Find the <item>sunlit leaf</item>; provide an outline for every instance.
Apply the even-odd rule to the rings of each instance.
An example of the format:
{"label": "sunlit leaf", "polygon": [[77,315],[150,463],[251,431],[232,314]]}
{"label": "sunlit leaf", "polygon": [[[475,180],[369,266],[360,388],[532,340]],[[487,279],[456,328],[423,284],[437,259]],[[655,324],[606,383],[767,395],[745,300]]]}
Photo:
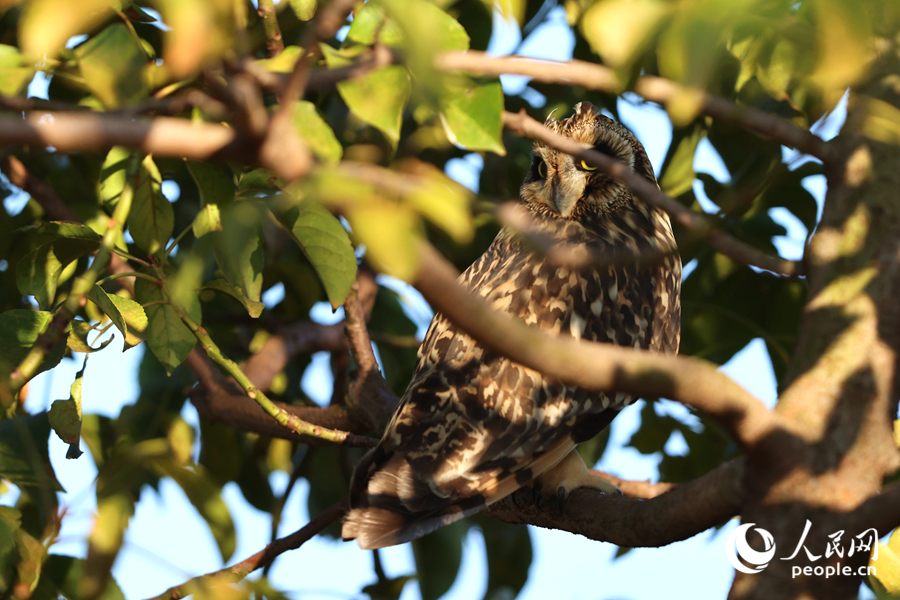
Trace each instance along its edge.
{"label": "sunlit leaf", "polygon": [[103,238],[87,225],[78,223],[58,221],[47,221],[28,227],[22,228],[21,231],[32,233],[43,236],[78,239],[98,242]]}
{"label": "sunlit leaf", "polygon": [[72,321],[67,340],[67,346],[72,352],[89,353],[101,350],[107,346],[114,338],[114,336],[109,336],[97,347],[93,347],[89,342],[89,335],[96,330],[91,325],[91,324],[82,320],[77,319]]}
{"label": "sunlit leaf", "polygon": [[463,244],[470,242],[475,231],[469,210],[469,204],[472,196],[468,189],[447,177],[444,173],[428,163],[409,159],[398,164],[402,170],[415,176],[415,184],[403,199],[413,206],[418,212],[447,233],[457,242]]}
{"label": "sunlit leaf", "polygon": [[229,283],[224,279],[215,279],[204,283],[204,289],[213,289],[222,292],[231,296],[238,300],[248,312],[251,317],[255,318],[259,317],[262,312],[265,308],[265,304],[261,302],[256,302],[248,300],[244,295],[241,289]]}
{"label": "sunlit leaf", "polygon": [[109,298],[117,308],[127,327],[127,333],[125,333],[125,342],[123,350],[124,351],[136,346],[145,340],[148,324],[148,319],[142,306],[133,300],[117,295],[109,295]]}
{"label": "sunlit leaf", "polygon": [[31,66],[25,64],[17,48],[8,45],[0,44],[0,93],[10,96],[18,95],[33,77],[35,73],[35,69]]}
{"label": "sunlit leaf", "polygon": [[203,67],[205,63],[222,55],[231,45],[236,20],[234,12],[238,5],[231,0],[210,0],[199,2],[187,2],[183,0],[158,0],[154,3],[160,12],[163,20],[171,29],[167,36],[163,57],[164,64],[172,78],[177,79],[185,78]]}
{"label": "sunlit leaf", "polygon": [[347,233],[339,221],[324,208],[315,202],[307,201],[299,204],[296,210],[296,218],[293,211],[288,218],[293,221],[290,225],[291,232],[317,272],[332,305],[336,309],[344,302],[356,277],[357,261]]}
{"label": "sunlit leaf", "polygon": [[164,294],[156,285],[143,279],[137,279],[135,283],[135,295],[138,302],[143,305],[148,320],[147,333],[147,343],[153,353],[164,367],[169,375],[181,364],[193,348],[197,341],[194,335],[182,321],[173,307],[165,302]]}
{"label": "sunlit leaf", "polygon": [[312,103],[307,101],[298,101],[291,106],[291,122],[296,132],[308,145],[311,151],[321,160],[327,163],[338,162],[341,158],[343,150],[332,129],[321,117]]}
{"label": "sunlit leaf", "polygon": [[592,5],[585,14],[581,22],[581,29],[594,50],[603,58],[605,64],[614,67],[629,65],[644,52],[658,29],[672,10],[672,5],[660,0],[603,0]]}
{"label": "sunlit leaf", "polygon": [[[411,86],[408,72],[404,67],[393,65],[379,68],[360,77],[340,82],[337,87],[348,108],[362,120],[378,129],[394,144],[398,143],[402,121],[402,116],[411,92]],[[323,51],[329,68],[335,68],[344,65],[347,60],[338,52],[323,45]]]}
{"label": "sunlit leaf", "polygon": [[66,400],[57,400],[52,403],[48,416],[50,425],[62,441],[68,444],[69,448],[66,454],[66,459],[76,459],[82,454],[80,447],[80,441],[82,421],[82,391],[84,371],[87,363],[86,359],[84,365],[77,375],[70,388],[70,398]]}
{"label": "sunlit leaf", "polygon": [[278,189],[284,188],[287,184],[285,180],[278,176],[268,169],[258,168],[242,175],[238,187],[238,192]]}
{"label": "sunlit leaf", "polygon": [[447,135],[451,142],[470,150],[487,150],[503,156],[506,152],[502,139],[502,117],[504,106],[503,92],[499,82],[475,86],[468,89],[459,89],[446,98],[441,108],[441,116]]}
{"label": "sunlit leaf", "polygon": [[151,156],[146,156],[142,162],[135,185],[133,202],[128,221],[129,231],[138,247],[151,254],[161,254],[172,235],[174,224],[174,211],[171,205],[161,192],[161,176]]}
{"label": "sunlit leaf", "polygon": [[290,0],[290,6],[300,21],[308,21],[312,19],[315,14],[317,6],[317,0]]}
{"label": "sunlit leaf", "polygon": [[117,203],[126,183],[126,168],[132,156],[132,151],[123,147],[117,146],[110,149],[101,168],[99,188],[101,201],[107,210],[111,212]]}
{"label": "sunlit leaf", "polygon": [[845,88],[858,80],[867,69],[872,58],[873,50],[870,46],[872,33],[866,10],[859,10],[859,4],[852,0],[818,0],[811,4],[814,10],[817,29],[817,39],[818,61],[811,77],[823,90],[830,91],[835,101],[842,95]]}
{"label": "sunlit leaf", "polygon": [[103,313],[107,315],[110,319],[122,333],[125,336],[129,335],[127,325],[117,306],[111,298],[111,295],[107,293],[98,285],[94,285],[86,295],[88,299],[94,302]]}
{"label": "sunlit leaf", "polygon": [[[85,560],[69,556],[50,554],[43,568],[43,573],[33,596],[37,599],[43,599],[64,597],[70,599],[81,598],[79,587],[85,576]],[[126,600],[124,595],[116,582],[111,579],[97,600]]]}
{"label": "sunlit leaf", "polygon": [[143,69],[149,59],[140,42],[128,29],[124,24],[117,23],[109,26],[77,48],[76,53],[81,74],[86,84],[93,94],[107,107],[116,107],[134,103],[148,97],[149,89],[143,75]]}
{"label": "sunlit leaf", "polygon": [[661,190],[668,195],[676,198],[691,189],[695,176],[693,165],[698,145],[705,135],[705,129],[699,124],[695,124],[689,127],[673,131],[673,137],[663,164],[659,180]]}
{"label": "sunlit leaf", "polygon": [[[304,50],[298,46],[292,45],[285,47],[283,51],[276,56],[271,58],[261,59],[255,61],[258,66],[268,71],[279,73],[290,73],[294,68],[296,61],[300,59]],[[315,7],[315,0],[313,0],[313,4]]]}
{"label": "sunlit leaf", "polygon": [[374,201],[348,211],[346,216],[351,226],[354,238],[366,247],[366,256],[381,271],[407,282],[412,280],[418,269],[418,240],[422,237],[421,224],[417,214],[407,207],[396,203],[384,201]]}
{"label": "sunlit leaf", "polygon": [[72,36],[85,33],[111,15],[114,8],[112,0],[83,0],[79,2],[72,2],[68,0],[36,0],[28,4],[19,29],[22,51],[39,56],[47,55],[53,58],[57,53]]}

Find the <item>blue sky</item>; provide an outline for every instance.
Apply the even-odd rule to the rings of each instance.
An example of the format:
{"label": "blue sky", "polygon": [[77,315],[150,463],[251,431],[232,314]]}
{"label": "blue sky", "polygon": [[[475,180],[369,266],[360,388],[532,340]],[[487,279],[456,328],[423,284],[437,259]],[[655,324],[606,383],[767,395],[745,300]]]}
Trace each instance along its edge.
{"label": "blue sky", "polygon": [[[725,558],[725,537],[738,524],[734,520],[718,532],[710,531],[665,548],[635,550],[614,561],[616,547],[562,532],[531,528],[535,552],[528,583],[519,598],[527,599],[558,597],[576,599],[686,597],[725,597],[734,573]],[[158,494],[146,488],[113,573],[129,600],[151,597],[190,577],[221,568],[219,553],[206,526],[174,483],[163,480]],[[349,544],[316,538],[298,550],[282,556],[269,576],[276,588],[309,598],[351,598],[375,579],[371,554]],[[50,454],[58,476],[67,491],[60,499],[68,511],[59,545],[52,551],[84,557],[95,506],[93,482],[96,472],[89,451],[76,461],[65,461],[66,446],[52,434]],[[112,416],[137,399],[136,372],[143,350],[142,346],[122,354],[118,339],[103,352],[92,356],[84,379],[84,411]],[[623,446],[639,423],[640,405],[626,410],[613,422],[611,441],[599,467],[627,478],[656,480],[658,456],[645,456]],[[775,379],[763,343],[757,339],[721,369],[770,406],[775,402]],[[638,107],[620,100],[620,116],[644,144],[653,164],[660,167],[672,134],[664,110],[651,106]],[[233,560],[239,560],[261,549],[268,540],[270,522],[266,515],[249,506],[232,483],[223,492],[238,529],[238,547]],[[457,582],[445,598],[456,600],[480,599],[487,582],[483,545],[478,533],[468,535],[464,560]],[[520,53],[542,58],[569,59],[573,43],[561,9],[556,9],[547,24],[518,49]],[[58,368],[34,379],[26,407],[31,412],[45,410],[53,400],[68,397],[68,389],[81,362],[66,360]],[[772,215],[788,228],[788,235],[776,242],[784,257],[799,258],[807,231],[785,210]],[[308,519],[305,506],[306,484],[301,480],[288,500],[280,533],[284,535],[302,526]],[[330,377],[325,356],[320,356],[302,385],[313,399],[330,396]],[[405,546],[385,550],[381,556],[388,576],[415,572],[410,549]],[[710,143],[702,143],[694,167],[724,181],[728,175]],[[472,154],[451,164],[447,173],[467,185],[477,182],[481,158]],[[499,55],[518,46],[517,32],[497,20],[499,31],[489,50]],[[430,315],[430,310],[414,290],[400,287],[413,315]],[[803,182],[821,204],[825,179],[815,176]],[[822,126],[821,136],[831,138],[844,119],[839,113]],[[687,410],[675,403],[664,402],[664,410],[683,419]],[[276,493],[286,488],[287,475],[280,473],[271,476]],[[521,89],[523,78],[503,77],[507,91]],[[186,421],[197,427],[197,413],[189,403],[182,414]],[[325,322],[341,317],[324,307],[314,313]],[[408,584],[402,599],[413,600],[419,597],[416,584]],[[674,436],[667,450],[679,452],[685,443]],[[0,503],[13,504],[15,493],[0,497]],[[266,299],[277,302],[277,290]],[[539,104],[540,93],[528,98]]]}

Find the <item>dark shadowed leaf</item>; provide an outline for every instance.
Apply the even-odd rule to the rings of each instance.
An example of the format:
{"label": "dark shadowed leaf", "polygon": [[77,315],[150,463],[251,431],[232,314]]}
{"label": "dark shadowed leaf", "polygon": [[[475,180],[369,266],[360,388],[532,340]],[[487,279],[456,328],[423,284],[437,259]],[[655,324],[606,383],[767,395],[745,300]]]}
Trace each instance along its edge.
{"label": "dark shadowed leaf", "polygon": [[13,582],[16,562],[16,535],[21,525],[21,512],[13,507],[0,506],[0,593],[6,592]]}
{"label": "dark shadowed leaf", "polygon": [[47,517],[56,506],[55,492],[64,490],[57,480],[49,459],[48,450],[48,440],[51,429],[46,411],[31,416],[10,418],[0,421],[0,476],[18,486],[39,506],[43,518]]}
{"label": "dark shadowed leaf", "polygon": [[194,236],[199,239],[209,232],[222,230],[221,211],[223,207],[230,204],[234,200],[235,189],[232,177],[223,169],[213,164],[194,161],[186,161],[188,169],[196,184],[199,191],[201,203],[201,209],[194,221],[193,228]]}
{"label": "dark shadowed leaf", "polygon": [[[12,372],[28,354],[37,339],[50,323],[53,317],[52,313],[40,311],[18,309],[0,313],[0,379],[7,380]],[[54,367],[61,361],[66,349],[66,343],[62,341],[53,347],[36,371],[35,375]]]}
{"label": "dark shadowed leaf", "polygon": [[260,302],[262,284],[263,250],[260,207],[250,200],[232,203],[222,208],[221,215],[223,230],[213,233],[214,252],[219,266],[228,282],[242,290],[243,294],[249,301]]}
{"label": "dark shadowed leaf", "polygon": [[[85,579],[85,560],[65,555],[50,554],[42,569],[42,575],[32,597],[36,600],[50,600],[62,597],[72,600],[77,600],[82,597],[78,586]],[[125,597],[115,580],[111,579],[97,600],[125,600]]]}
{"label": "dark shadowed leaf", "polygon": [[456,579],[462,559],[462,545],[468,530],[469,520],[460,520],[433,532],[412,542],[413,554],[416,562],[417,574],[422,600],[437,600],[448,591]]}
{"label": "dark shadowed leaf", "polygon": [[264,303],[251,301],[245,298],[241,289],[231,284],[224,279],[214,279],[204,284],[203,289],[211,289],[219,291],[229,295],[238,300],[245,308],[250,316],[254,318],[259,317],[265,307]]}
{"label": "dark shadowed leaf", "polygon": [[476,521],[483,532],[488,564],[488,586],[483,600],[499,600],[515,598],[526,583],[533,556],[532,545],[528,526],[508,524],[479,514]]}

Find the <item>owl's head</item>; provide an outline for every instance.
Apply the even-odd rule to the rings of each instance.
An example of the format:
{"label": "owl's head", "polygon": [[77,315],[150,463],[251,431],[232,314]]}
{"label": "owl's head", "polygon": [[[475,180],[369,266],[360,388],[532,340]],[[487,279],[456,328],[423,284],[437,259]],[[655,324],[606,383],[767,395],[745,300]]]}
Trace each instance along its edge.
{"label": "owl's head", "polygon": [[[634,205],[634,197],[626,186],[590,165],[567,154],[559,152],[538,141],[534,143],[532,164],[520,191],[521,199],[535,212],[548,216],[577,220],[583,220],[585,216],[594,216],[619,210]],[[619,123],[603,115],[590,102],[581,102],[575,106],[575,115],[557,121],[550,116],[544,124],[551,129],[583,145],[617,159],[656,184],[652,167],[641,144],[632,133]]]}

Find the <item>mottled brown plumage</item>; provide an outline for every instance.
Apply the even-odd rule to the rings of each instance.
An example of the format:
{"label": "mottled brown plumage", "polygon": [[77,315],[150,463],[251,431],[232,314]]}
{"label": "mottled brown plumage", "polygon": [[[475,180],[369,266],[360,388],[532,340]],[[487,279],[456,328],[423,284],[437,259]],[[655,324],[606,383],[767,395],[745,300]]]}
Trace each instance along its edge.
{"label": "mottled brown plumage", "polygon": [[[489,505],[540,477],[544,485],[556,486],[561,497],[578,485],[591,485],[607,491],[618,491],[604,480],[590,477],[573,448],[604,429],[620,409],[635,400],[627,394],[596,393],[566,385],[486,350],[442,315],[436,314],[424,339],[414,377],[379,445],[362,460],[353,478],[350,509],[343,526],[343,539],[357,539],[363,548],[376,548],[409,541]],[[520,190],[520,203],[531,212],[541,233],[563,243],[579,244],[620,256],[624,250],[664,255],[658,264],[615,263],[573,270],[552,265],[512,231],[502,230],[489,248],[460,278],[460,284],[485,298],[495,309],[507,312],[550,333],[666,353],[676,353],[679,344],[681,266],[667,215],[635,198],[621,183],[540,143],[534,143],[532,167]],[[588,103],[578,104],[572,117],[546,123],[554,131],[615,157],[655,183],[652,168],[640,143],[623,126],[604,116]]]}

